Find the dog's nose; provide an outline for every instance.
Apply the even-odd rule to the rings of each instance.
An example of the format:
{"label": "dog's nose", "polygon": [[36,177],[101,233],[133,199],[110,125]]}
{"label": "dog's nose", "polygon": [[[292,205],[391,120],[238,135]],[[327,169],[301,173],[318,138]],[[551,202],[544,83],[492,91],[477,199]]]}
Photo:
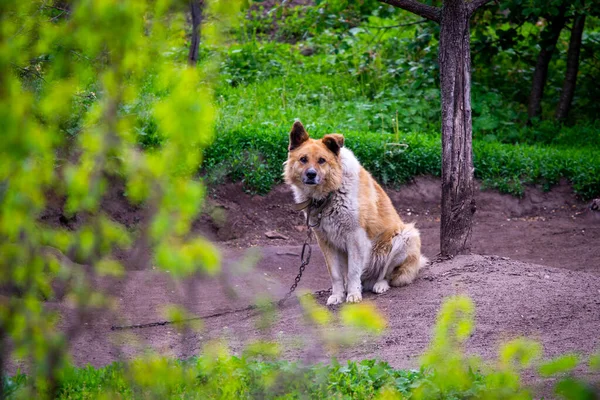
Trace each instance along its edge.
{"label": "dog's nose", "polygon": [[317,175],[317,171],[313,168],[309,168],[306,172],[306,177],[309,179],[315,179]]}

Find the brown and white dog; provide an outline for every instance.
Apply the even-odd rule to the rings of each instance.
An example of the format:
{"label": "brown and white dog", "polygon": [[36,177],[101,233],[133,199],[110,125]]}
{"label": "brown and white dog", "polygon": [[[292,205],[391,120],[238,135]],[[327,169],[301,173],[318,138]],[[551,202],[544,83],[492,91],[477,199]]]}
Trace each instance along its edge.
{"label": "brown and white dog", "polygon": [[413,282],[420,268],[428,261],[420,252],[421,243],[419,232],[412,224],[404,224],[387,195],[380,186],[362,166],[352,152],[344,147],[344,137],[339,134],[329,134],[318,140],[311,139],[302,124],[298,120],[293,126],[290,135],[288,159],[284,165],[284,176],[286,183],[292,187],[296,203],[312,204],[319,212],[310,214],[309,221],[314,228],[319,245],[323,253],[332,281],[332,293],[327,302],[328,305],[362,301],[362,288],[378,293],[386,292],[392,286],[401,286]]}

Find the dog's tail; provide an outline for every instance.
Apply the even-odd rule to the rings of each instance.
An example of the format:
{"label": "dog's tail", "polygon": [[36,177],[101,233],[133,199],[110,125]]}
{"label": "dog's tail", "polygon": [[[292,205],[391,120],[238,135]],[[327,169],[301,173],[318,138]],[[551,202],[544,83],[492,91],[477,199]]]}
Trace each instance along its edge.
{"label": "dog's tail", "polygon": [[395,239],[393,247],[396,246],[405,246],[406,255],[406,259],[397,267],[393,271],[389,281],[392,286],[403,286],[411,283],[416,277],[420,269],[428,263],[428,259],[421,254],[421,245],[420,234],[417,228],[415,228],[414,224],[407,224]]}

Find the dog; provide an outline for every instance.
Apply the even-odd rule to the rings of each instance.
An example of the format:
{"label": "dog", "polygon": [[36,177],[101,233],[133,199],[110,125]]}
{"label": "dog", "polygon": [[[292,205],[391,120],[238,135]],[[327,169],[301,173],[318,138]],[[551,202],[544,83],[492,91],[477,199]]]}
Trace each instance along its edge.
{"label": "dog", "polygon": [[284,180],[292,189],[298,208],[304,208],[309,225],[313,227],[319,246],[323,253],[332,283],[332,293],[327,301],[327,306],[348,302],[353,303],[362,301],[362,289],[384,294],[391,286],[403,286],[412,282],[428,260],[421,254],[421,242],[419,232],[412,223],[404,224],[384,190],[361,165],[351,150],[344,147],[344,137],[339,134],[329,134],[318,140],[310,138],[301,122],[297,121],[293,125],[289,137],[288,159],[284,164]]}

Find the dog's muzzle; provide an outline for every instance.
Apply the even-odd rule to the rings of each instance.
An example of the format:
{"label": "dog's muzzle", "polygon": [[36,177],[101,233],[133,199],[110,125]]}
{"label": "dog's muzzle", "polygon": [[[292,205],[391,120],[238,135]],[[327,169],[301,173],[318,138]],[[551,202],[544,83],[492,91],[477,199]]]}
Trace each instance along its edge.
{"label": "dog's muzzle", "polygon": [[313,168],[308,168],[305,172],[302,179],[304,184],[309,185],[317,185],[320,181],[317,171]]}

